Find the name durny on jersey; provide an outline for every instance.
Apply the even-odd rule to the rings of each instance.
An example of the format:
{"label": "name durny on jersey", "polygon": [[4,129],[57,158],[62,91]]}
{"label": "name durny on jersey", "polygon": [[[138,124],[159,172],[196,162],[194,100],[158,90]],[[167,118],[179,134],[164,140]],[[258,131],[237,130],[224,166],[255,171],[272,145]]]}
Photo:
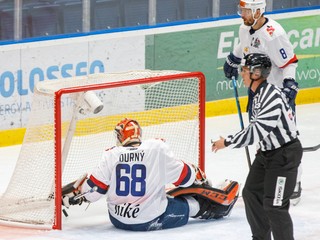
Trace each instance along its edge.
{"label": "name durny on jersey", "polygon": [[119,158],[119,162],[142,162],[145,154],[145,152],[143,151],[139,152],[133,152],[135,153],[131,152],[125,153],[120,154]]}

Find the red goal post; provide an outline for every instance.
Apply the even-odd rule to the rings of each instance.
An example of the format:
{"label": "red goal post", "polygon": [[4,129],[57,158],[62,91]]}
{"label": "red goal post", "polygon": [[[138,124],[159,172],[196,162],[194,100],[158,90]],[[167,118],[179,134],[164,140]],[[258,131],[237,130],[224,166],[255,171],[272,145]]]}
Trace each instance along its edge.
{"label": "red goal post", "polygon": [[[81,173],[90,171],[100,160],[100,155],[104,149],[111,147],[116,143],[112,134],[115,124],[125,117],[136,119],[142,127],[143,139],[150,138],[164,138],[169,144],[176,156],[181,159],[199,165],[200,169],[205,169],[204,147],[205,149],[205,76],[200,72],[158,71],[145,70],[124,73],[110,74],[95,74],[84,77],[79,77],[42,82],[38,84],[35,90],[32,111],[16,168],[6,191],[0,198],[0,223],[29,226],[36,228],[43,228],[62,229],[62,219],[61,192],[62,186],[78,178]],[[21,194],[21,189],[25,189],[26,194]]]}

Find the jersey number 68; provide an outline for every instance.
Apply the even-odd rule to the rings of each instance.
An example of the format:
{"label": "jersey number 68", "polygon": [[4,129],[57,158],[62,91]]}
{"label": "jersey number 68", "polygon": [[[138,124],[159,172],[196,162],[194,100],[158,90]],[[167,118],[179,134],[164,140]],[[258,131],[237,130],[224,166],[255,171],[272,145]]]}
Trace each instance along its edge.
{"label": "jersey number 68", "polygon": [[130,194],[133,196],[138,196],[136,197],[144,196],[146,188],[146,168],[144,165],[140,164],[128,165],[130,164],[119,164],[116,168],[116,194],[119,196],[127,196]]}

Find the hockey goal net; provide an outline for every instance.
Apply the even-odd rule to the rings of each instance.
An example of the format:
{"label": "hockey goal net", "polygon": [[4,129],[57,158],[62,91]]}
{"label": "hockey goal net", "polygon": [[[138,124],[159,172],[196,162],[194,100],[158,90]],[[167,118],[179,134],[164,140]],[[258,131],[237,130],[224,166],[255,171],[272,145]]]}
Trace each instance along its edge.
{"label": "hockey goal net", "polygon": [[13,174],[6,190],[0,197],[0,224],[22,225],[35,228],[62,229],[61,187],[75,180],[84,173],[89,173],[98,164],[103,150],[115,145],[113,130],[116,124],[125,117],[136,119],[140,124],[143,130],[143,139],[154,138],[164,138],[178,158],[198,165],[204,170],[204,159],[205,79],[203,74],[198,72],[193,73],[172,71],[157,71],[146,70],[123,73],[111,74],[96,74],[53,81],[46,81],[38,83],[34,91],[32,108],[20,154]]}

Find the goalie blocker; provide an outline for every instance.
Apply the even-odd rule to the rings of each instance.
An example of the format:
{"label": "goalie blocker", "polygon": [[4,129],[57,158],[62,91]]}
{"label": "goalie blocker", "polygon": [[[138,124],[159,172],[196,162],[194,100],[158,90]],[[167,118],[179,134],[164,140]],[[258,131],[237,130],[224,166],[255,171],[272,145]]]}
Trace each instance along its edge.
{"label": "goalie blocker", "polygon": [[81,194],[81,190],[80,189],[82,185],[87,178],[87,174],[84,174],[81,176],[77,180],[70,183],[66,185],[62,188],[62,205],[69,209],[70,205],[81,205],[84,200],[85,202],[84,193]]}
{"label": "goalie blocker", "polygon": [[226,180],[226,186],[221,189],[211,187],[210,185],[204,183],[200,185],[196,184],[192,184],[191,186],[183,188],[184,187],[178,187],[167,191],[167,194],[173,197],[192,196],[199,202],[200,208],[199,212],[192,218],[209,219],[218,219],[229,215],[232,209],[238,198],[239,186],[238,182]]}

